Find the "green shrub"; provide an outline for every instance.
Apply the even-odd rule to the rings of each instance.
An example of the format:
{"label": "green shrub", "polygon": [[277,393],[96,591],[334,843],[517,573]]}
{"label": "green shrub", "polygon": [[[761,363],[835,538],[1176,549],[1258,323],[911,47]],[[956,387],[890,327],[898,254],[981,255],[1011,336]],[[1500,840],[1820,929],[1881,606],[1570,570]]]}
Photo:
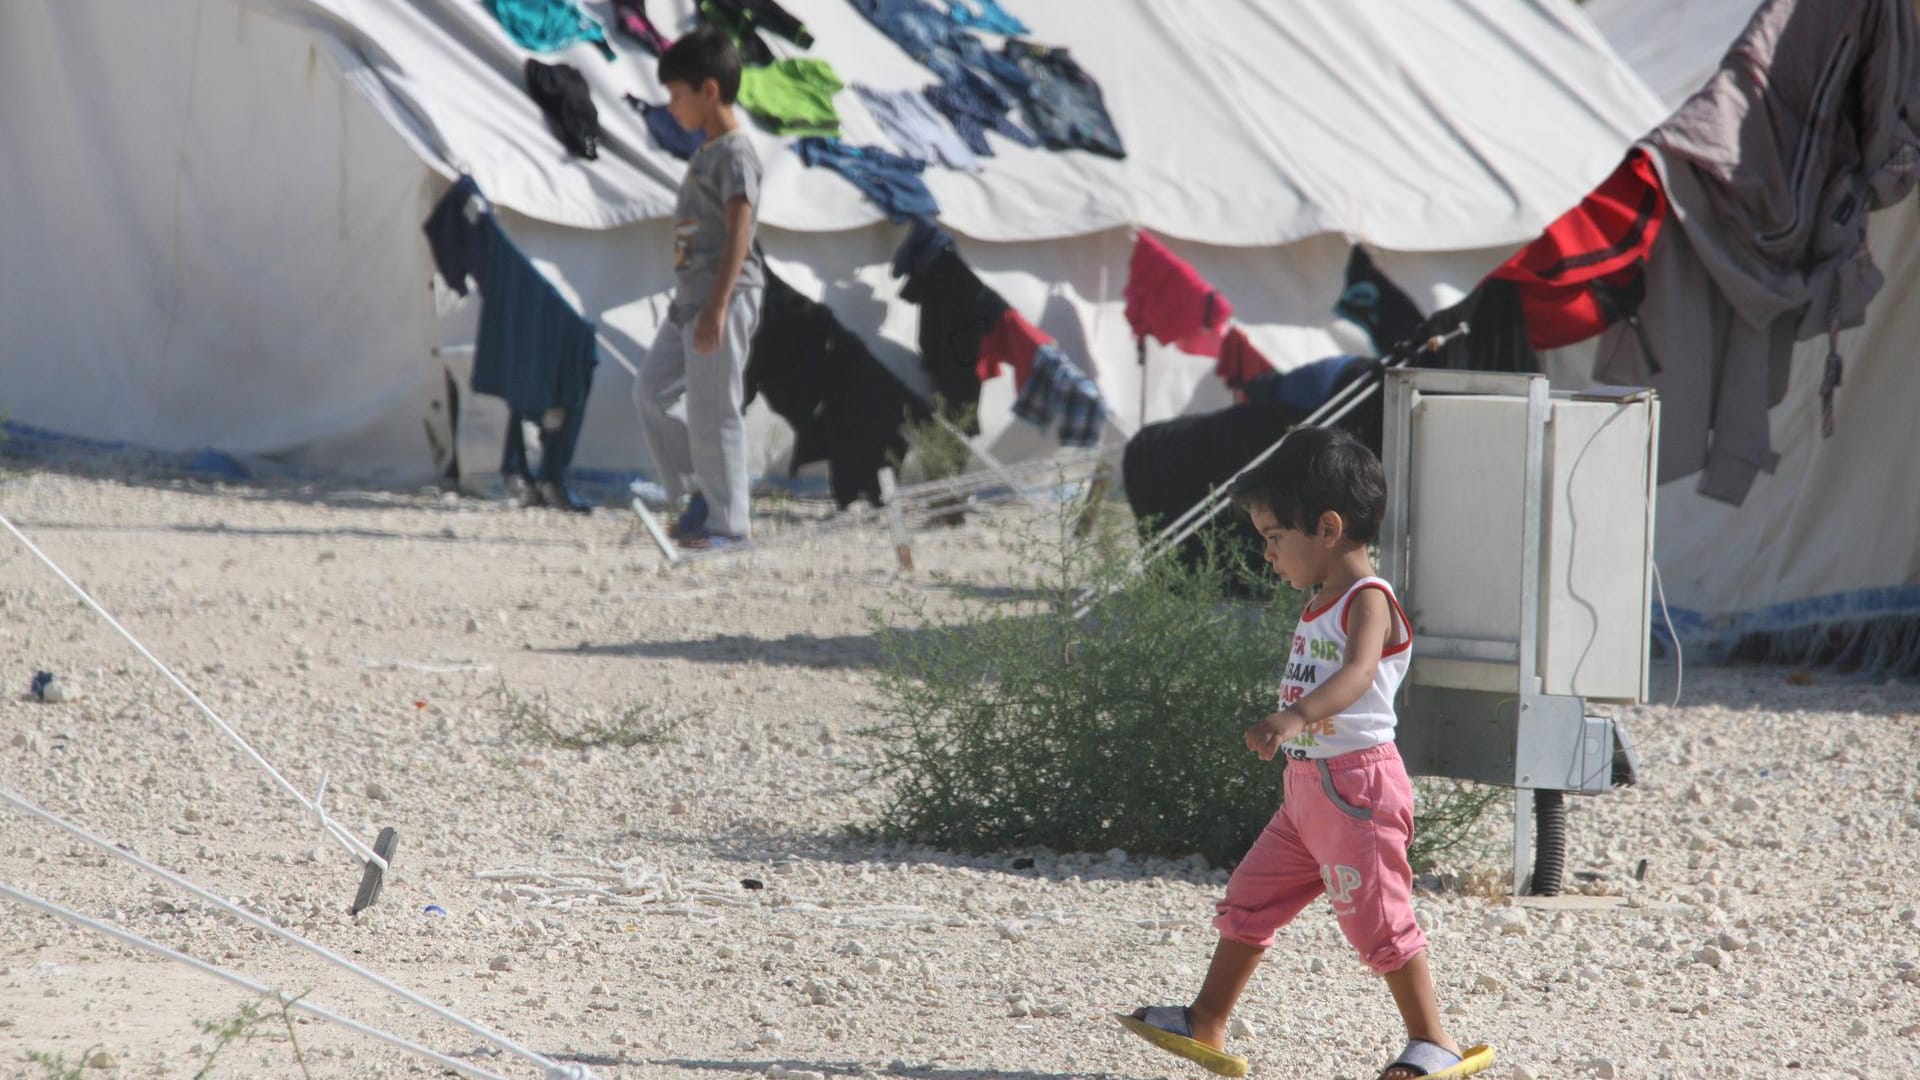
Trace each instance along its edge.
{"label": "green shrub", "polygon": [[[1071,535],[1069,512],[1056,537],[1016,543],[1016,563],[1034,568],[1012,600],[965,600],[960,618],[934,625],[918,597],[906,597],[895,613],[875,616],[882,666],[873,734],[883,750],[877,773],[892,784],[882,831],[953,850],[982,851],[1028,846],[1180,856],[1197,852],[1217,864],[1237,860],[1279,803],[1279,770],[1248,753],[1240,738],[1247,725],[1273,708],[1285,643],[1297,616],[1298,600],[1252,605],[1223,603],[1227,574],[1213,557],[1190,569],[1166,559],[1123,581],[1127,554],[1109,532],[1082,541]],[[1113,590],[1084,620],[1072,617],[1086,588]]]}
{"label": "green shrub", "polygon": [[[1072,509],[1060,518],[1058,534],[1015,542],[1012,563],[1031,568],[1009,598],[963,600],[957,618],[930,619],[923,595],[903,595],[895,611],[873,614],[882,663],[871,708],[880,720],[867,730],[882,751],[874,772],[890,786],[877,832],[952,850],[982,852],[1026,847],[1181,856],[1198,853],[1217,866],[1236,863],[1281,802],[1281,763],[1259,761],[1241,741],[1245,727],[1274,708],[1284,657],[1304,597],[1271,578],[1242,584],[1268,597],[1259,603],[1224,601],[1232,570],[1218,534],[1194,566],[1165,558],[1131,579],[1125,574],[1129,552],[1110,530],[1082,541],[1071,534]],[[1491,795],[1450,787],[1416,826],[1415,865],[1422,868],[1464,835]],[[1086,618],[1073,617],[1087,588],[1106,596]]]}
{"label": "green shrub", "polygon": [[1497,787],[1447,779],[1423,778],[1415,780],[1416,806],[1415,834],[1410,846],[1409,859],[1416,873],[1423,873],[1443,861],[1455,861],[1472,846],[1475,825],[1489,808],[1507,797],[1507,791]]}

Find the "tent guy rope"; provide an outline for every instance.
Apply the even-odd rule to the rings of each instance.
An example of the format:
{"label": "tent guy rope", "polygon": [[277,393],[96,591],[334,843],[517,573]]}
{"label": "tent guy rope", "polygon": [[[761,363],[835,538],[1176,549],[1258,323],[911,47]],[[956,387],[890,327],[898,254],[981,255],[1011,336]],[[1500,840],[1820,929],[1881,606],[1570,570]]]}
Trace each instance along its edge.
{"label": "tent guy rope", "polygon": [[310,799],[289,781],[196,693],[193,689],[110,614],[82,587],[11,522],[4,514],[0,514],[0,525],[46,566],[92,610],[125,639],[200,710],[216,728],[269,776],[279,788],[292,797],[323,830],[364,865],[374,867],[381,875],[388,869],[387,860],[326,812],[322,803],[325,781],[323,777],[314,797]]}
{"label": "tent guy rope", "polygon": [[[546,1070],[549,1080],[590,1080],[590,1075],[577,1066],[563,1066],[447,1008],[357,964],[326,947],[295,934],[152,863],[36,805],[8,789],[0,788],[0,800],[17,810],[65,832],[138,869],[188,893],[256,929],[307,952],[457,1026],[495,1046]],[[263,987],[259,992],[276,993]],[[13,897],[25,901],[22,893]]]}
{"label": "tent guy rope", "polygon": [[[242,975],[202,961],[130,932],[0,883],[0,897],[177,963],[275,1001],[289,1010],[330,1022],[391,1045],[463,1075],[483,1080],[506,1080],[498,1074],[481,1069],[390,1033],[343,1016]],[[579,1074],[551,1073],[558,1080]]]}

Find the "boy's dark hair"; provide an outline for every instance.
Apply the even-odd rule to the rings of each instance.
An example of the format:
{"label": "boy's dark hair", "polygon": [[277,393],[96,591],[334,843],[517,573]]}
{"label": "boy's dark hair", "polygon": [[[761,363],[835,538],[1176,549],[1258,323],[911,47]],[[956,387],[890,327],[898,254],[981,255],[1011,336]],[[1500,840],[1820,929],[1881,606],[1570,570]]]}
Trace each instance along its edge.
{"label": "boy's dark hair", "polygon": [[1361,544],[1376,541],[1386,505],[1386,486],[1383,468],[1373,451],[1344,430],[1320,427],[1294,428],[1274,455],[1241,478],[1230,492],[1233,502],[1244,510],[1262,506],[1281,526],[1312,534],[1325,511],[1337,512],[1344,523],[1344,538]]}
{"label": "boy's dark hair", "polygon": [[657,74],[662,84],[680,82],[698,91],[709,78],[717,83],[721,101],[730,105],[736,101],[741,79],[741,60],[735,44],[726,32],[709,24],[700,26],[675,40],[659,58]]}

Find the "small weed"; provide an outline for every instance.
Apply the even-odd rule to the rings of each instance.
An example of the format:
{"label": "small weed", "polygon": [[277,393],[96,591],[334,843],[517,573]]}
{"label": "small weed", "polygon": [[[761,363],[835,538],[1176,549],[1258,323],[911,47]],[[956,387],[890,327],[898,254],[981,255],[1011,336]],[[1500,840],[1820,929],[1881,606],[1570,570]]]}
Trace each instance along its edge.
{"label": "small weed", "polygon": [[51,1054],[40,1051],[28,1051],[26,1057],[28,1062],[41,1066],[43,1080],[85,1080],[84,1063],[97,1047],[91,1047],[80,1055],[80,1061],[69,1065],[63,1054]]}
{"label": "small weed", "polygon": [[[776,487],[768,491],[758,502],[759,515],[766,524],[782,526],[791,525],[797,521],[796,502],[792,491],[783,487]],[[769,529],[769,535],[776,535],[779,529]]]}
{"label": "small weed", "polygon": [[612,747],[619,748],[659,745],[667,742],[689,717],[685,715],[665,715],[657,707],[641,704],[630,706],[607,723],[591,718],[575,723],[558,718],[550,700],[544,692],[535,700],[523,698],[503,682],[490,692],[506,722],[506,735],[511,739],[569,750]]}
{"label": "small weed", "polygon": [[[936,395],[933,402],[933,415],[924,420],[917,419],[909,409],[904,418],[902,430],[907,439],[925,480],[938,480],[958,475],[965,471],[971,453],[965,440],[954,433],[954,429],[963,432],[977,423],[977,406],[952,407],[941,396]],[[890,462],[896,470],[902,469],[905,461],[897,459]],[[939,418],[944,418],[947,423],[942,425]]]}
{"label": "small weed", "polygon": [[291,1006],[305,996],[305,992],[294,998],[274,997],[242,1002],[235,1014],[219,1021],[197,1019],[192,1023],[196,1029],[214,1040],[214,1045],[207,1053],[206,1061],[193,1080],[204,1080],[211,1076],[219,1055],[236,1042],[250,1042],[256,1039],[278,1039],[283,1036],[271,1029],[276,1023],[285,1029],[285,1038],[292,1048],[296,1064],[303,1077],[310,1077],[294,1028]]}
{"label": "small weed", "polygon": [[1416,832],[1409,851],[1409,859],[1415,873],[1425,873],[1445,856],[1458,857],[1468,843],[1484,814],[1503,794],[1502,789],[1468,782],[1423,778],[1416,781]]}

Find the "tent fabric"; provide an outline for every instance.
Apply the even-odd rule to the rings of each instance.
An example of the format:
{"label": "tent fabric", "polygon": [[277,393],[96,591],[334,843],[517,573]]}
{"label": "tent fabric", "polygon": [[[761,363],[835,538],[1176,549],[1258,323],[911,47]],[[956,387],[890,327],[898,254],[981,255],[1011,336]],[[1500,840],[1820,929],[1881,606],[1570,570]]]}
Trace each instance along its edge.
{"label": "tent fabric", "polygon": [[[1002,144],[990,181],[942,171],[929,179],[947,226],[990,242],[1054,239],[1137,225],[1177,239],[1260,248],[1333,232],[1402,251],[1443,251],[1523,243],[1582,192],[1607,175],[1625,142],[1648,126],[1654,103],[1567,0],[1460,0],[1279,9],[1256,0],[1051,0],[1021,9],[1037,43],[1065,46],[1098,83],[1130,157],[1125,162]],[[498,204],[535,219],[583,228],[607,228],[670,215],[678,165],[651,145],[638,119],[603,108],[604,160],[586,167],[543,152],[538,114],[516,91],[520,52],[485,9],[466,0],[371,4],[334,0],[247,0],[318,30],[361,89],[443,176],[471,173]],[[844,0],[794,0],[786,6],[817,38],[810,51],[848,78],[882,89],[920,89],[929,74]],[[795,231],[834,232],[874,224],[882,215],[828,177],[809,173],[770,135],[758,133],[760,157],[769,164],[766,225]],[[625,92],[661,101],[651,56],[634,47],[610,65],[581,45],[570,52],[602,101],[618,101]],[[683,0],[648,7],[657,25],[670,36],[688,26],[692,8]],[[863,114],[843,137],[870,144],[881,134]]]}
{"label": "tent fabric", "polygon": [[1583,10],[1631,69],[1670,107],[1676,107],[1700,89],[1717,70],[1728,46],[1737,38],[1760,5],[1761,0],[1586,0]]}
{"label": "tent fabric", "polygon": [[[670,202],[685,166],[655,144],[640,111],[607,106],[627,93],[660,102],[654,58],[616,34],[614,63],[583,44],[542,58],[579,67],[601,108],[600,160],[569,159],[520,83],[525,56],[482,5],[458,0],[351,3],[328,0],[20,0],[0,15],[0,90],[34,107],[0,112],[0,138],[32,150],[0,165],[0,379],[8,418],[75,436],[191,453],[208,447],[382,485],[425,483],[436,475],[421,423],[445,429],[447,380],[468,381],[480,304],[436,295],[420,222],[464,162],[485,188],[508,235],[600,333],[604,343],[574,461],[576,476],[623,482],[647,466],[633,417],[628,370],[655,337],[672,290]],[[1021,6],[1038,42],[1065,46],[1097,78],[1131,155],[1126,162],[1006,146],[981,174],[927,170],[960,254],[985,289],[1027,314],[1124,410],[1123,425],[1222,408],[1231,400],[1205,360],[1172,354],[1142,370],[1121,308],[1132,229],[1146,226],[1230,297],[1249,340],[1283,370],[1328,355],[1368,351],[1361,330],[1331,316],[1352,240],[1368,240],[1379,265],[1426,310],[1444,306],[1600,179],[1660,109],[1565,0],[1406,0],[1404,16],[1340,4],[1281,21],[1250,0],[1191,6],[1164,0],[1063,0]],[[912,393],[927,401],[936,389],[919,354],[920,314],[887,267],[903,233],[840,177],[805,168],[790,144],[754,131],[769,194],[759,234],[771,265],[802,294],[827,306]],[[783,1],[819,38],[812,50],[847,78],[883,89],[919,89],[930,76],[842,0]],[[982,447],[1010,463],[1055,452],[1053,438],[1014,418],[1011,379],[979,388]],[[505,438],[506,405],[482,396],[460,401],[461,460],[491,462]],[[795,442],[789,426],[757,403],[748,416],[753,472],[784,472]],[[885,138],[853,94],[836,98],[849,142]],[[686,0],[650,0],[645,10],[669,36],[691,24]]]}

